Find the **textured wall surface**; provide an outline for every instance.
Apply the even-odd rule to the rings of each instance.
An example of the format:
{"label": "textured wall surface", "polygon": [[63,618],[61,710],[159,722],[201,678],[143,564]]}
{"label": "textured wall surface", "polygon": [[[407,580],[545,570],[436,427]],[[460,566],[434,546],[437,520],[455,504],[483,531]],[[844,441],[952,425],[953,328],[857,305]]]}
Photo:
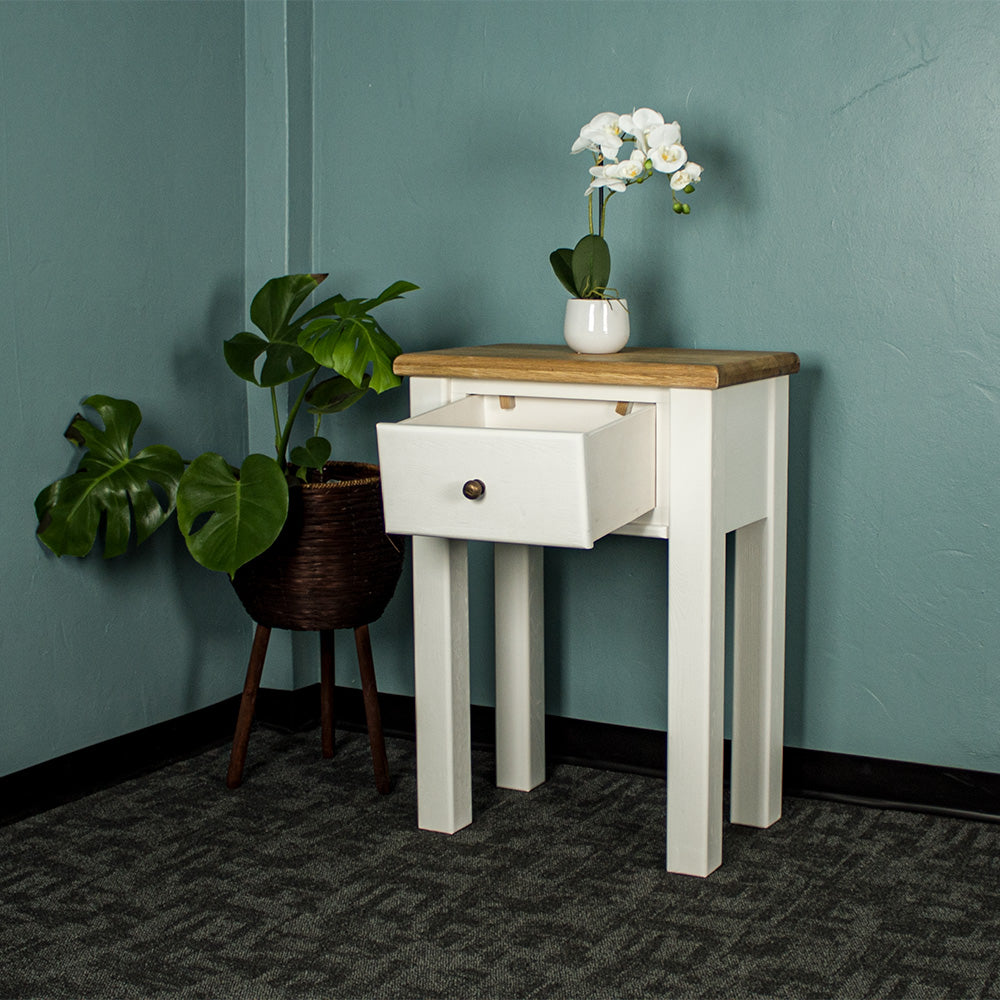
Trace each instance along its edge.
{"label": "textured wall surface", "polygon": [[134,559],[56,559],[35,540],[32,502],[37,491],[75,465],[75,450],[61,435],[84,398],[98,392],[133,398],[145,413],[136,445],[168,442],[189,458],[208,448],[235,454],[246,445],[246,397],[222,360],[221,342],[243,323],[244,184],[243,127],[243,6],[226,4],[3,3],[0,7],[0,258],[5,360],[0,373],[0,405],[5,441],[0,487],[3,627],[0,631],[0,774],[217,702],[240,689],[248,634],[229,584],[192,564],[174,527],[154,536]]}
{"label": "textured wall surface", "polygon": [[[367,295],[402,277],[422,290],[379,311],[387,329],[409,350],[465,343],[560,341],[564,293],[548,269],[548,253],[585,232],[586,159],[568,154],[579,127],[596,112],[650,105],[679,120],[690,155],[706,169],[689,218],[674,217],[665,184],[648,183],[613,199],[608,222],[615,285],[631,300],[633,345],[795,349],[804,367],[792,381],[786,743],[796,746],[999,771],[997,471],[1000,416],[998,249],[1000,7],[993,3],[539,2],[322,2],[264,3],[0,3],[0,279],[7,319],[0,409],[7,432],[2,497],[0,774],[194,709],[238,691],[248,637],[244,618],[225,581],[192,565],[173,536],[156,536],[137,560],[54,560],[34,541],[31,502],[39,487],[69,469],[72,450],[59,436],[83,397],[98,390],[137,398],[147,418],[139,443],[169,439],[188,457],[210,447],[236,455],[259,434],[243,390],[226,371],[218,343],[244,323],[244,289],[283,267],[330,270],[329,289]],[[591,552],[546,552],[548,708],[565,716],[653,728],[665,724],[666,570],[662,543],[608,537]],[[410,593],[407,582],[372,635],[382,689],[412,692]],[[492,702],[492,601],[489,547],[472,546],[473,697]],[[339,457],[375,458],[374,421],[406,415],[405,390],[364,401],[329,426]],[[298,687],[316,676],[313,649],[277,664],[264,683]],[[345,682],[354,649],[341,650]]]}
{"label": "textured wall surface", "polygon": [[[975,3],[365,3],[316,5],[316,259],[361,292],[403,276],[423,287],[390,318],[407,350],[466,343],[560,341],[564,294],[548,270],[547,254],[586,232],[584,157],[568,155],[577,131],[595,112],[649,105],[680,121],[689,154],[706,169],[688,218],[674,217],[664,184],[629,189],[608,206],[614,284],[630,299],[634,345],[795,349],[803,364],[792,385],[786,743],[790,745],[1000,771],[998,649],[1000,353],[1000,291],[998,285],[1000,6]],[[548,708],[563,715],[648,727],[664,725],[665,554],[655,542],[611,538],[590,553],[550,551],[546,556]],[[488,554],[473,551],[474,692],[478,701],[491,701]],[[408,690],[406,605],[397,601],[381,628],[386,687]],[[406,412],[401,394],[352,415],[355,446],[373,449],[370,422]]]}

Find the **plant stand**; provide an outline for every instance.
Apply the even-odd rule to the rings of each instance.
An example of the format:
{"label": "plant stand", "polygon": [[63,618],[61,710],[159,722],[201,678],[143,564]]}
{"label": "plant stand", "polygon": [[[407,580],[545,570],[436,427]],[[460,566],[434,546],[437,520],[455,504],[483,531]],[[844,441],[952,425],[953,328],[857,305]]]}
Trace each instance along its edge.
{"label": "plant stand", "polygon": [[[271,631],[271,627],[257,623],[234,738],[226,784],[231,790],[239,787],[242,781],[256,701]],[[364,704],[377,790],[384,796],[391,788],[378,699],[369,629],[366,624],[354,628]],[[334,750],[334,710],[333,701],[335,670],[333,629],[321,629],[320,634],[321,656],[321,737],[323,758],[332,758]]]}

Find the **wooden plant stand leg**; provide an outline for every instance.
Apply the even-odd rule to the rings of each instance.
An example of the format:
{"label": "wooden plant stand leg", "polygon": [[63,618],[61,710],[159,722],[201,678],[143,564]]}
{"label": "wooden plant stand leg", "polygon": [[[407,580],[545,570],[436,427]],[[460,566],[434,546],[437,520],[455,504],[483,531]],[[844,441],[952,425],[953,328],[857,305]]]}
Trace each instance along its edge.
{"label": "wooden plant stand leg", "polygon": [[226,785],[231,789],[236,789],[241,784],[244,770],[250,733],[255,710],[255,705],[271,630],[269,627],[258,624],[255,633],[234,738]]}
{"label": "wooden plant stand leg", "polygon": [[379,706],[369,629],[367,624],[355,628],[355,637],[370,746],[372,755],[376,786],[380,794],[387,794],[390,789],[390,780]]}
{"label": "wooden plant stand leg", "polygon": [[321,630],[320,635],[321,659],[321,717],[322,751],[324,758],[330,758],[334,755],[335,737],[334,695],[335,675],[334,630]]}

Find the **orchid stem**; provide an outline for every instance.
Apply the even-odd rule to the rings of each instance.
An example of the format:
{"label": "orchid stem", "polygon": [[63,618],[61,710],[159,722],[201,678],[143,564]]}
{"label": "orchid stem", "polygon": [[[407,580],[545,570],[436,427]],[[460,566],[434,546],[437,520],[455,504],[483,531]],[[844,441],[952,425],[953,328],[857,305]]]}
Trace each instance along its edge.
{"label": "orchid stem", "polygon": [[[599,235],[603,236],[604,222],[604,188],[598,188],[598,213]],[[604,157],[602,152],[595,153],[595,162],[598,167],[604,164]],[[594,233],[592,210],[592,193],[590,199],[590,234]]]}
{"label": "orchid stem", "polygon": [[613,190],[609,190],[606,197],[602,201],[600,213],[599,230],[599,235],[603,238],[604,234],[606,213],[606,208],[608,203],[615,192]]}

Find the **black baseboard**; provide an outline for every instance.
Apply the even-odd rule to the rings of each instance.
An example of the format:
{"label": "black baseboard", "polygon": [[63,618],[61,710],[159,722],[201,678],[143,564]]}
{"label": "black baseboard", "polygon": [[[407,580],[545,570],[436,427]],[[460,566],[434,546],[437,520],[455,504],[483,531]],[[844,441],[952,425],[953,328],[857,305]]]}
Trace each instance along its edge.
{"label": "black baseboard", "polygon": [[[231,741],[239,704],[238,696],[187,715],[83,749],[0,778],[0,825],[10,823]],[[877,807],[944,814],[974,820],[1000,822],[1000,774],[788,747],[784,751],[784,795],[817,798]],[[665,777],[665,738],[663,732],[549,716],[546,721],[546,748],[549,761]],[[293,691],[260,689],[257,704],[257,722],[287,731],[303,731],[319,724],[319,684]],[[380,704],[385,734],[412,740],[415,736],[414,698],[381,693]],[[337,687],[335,695],[338,727],[359,732],[365,728],[363,704],[359,690]],[[494,745],[494,709],[472,705],[471,732],[474,747],[490,750]],[[727,740],[724,761],[728,781],[729,746]]]}
{"label": "black baseboard", "polygon": [[[819,798],[879,807],[938,813],[1000,823],[1000,774],[790,747],[785,747],[783,757],[783,794],[794,797]],[[546,717],[546,752],[551,763],[567,763],[665,778],[666,744],[664,732],[551,716]],[[416,735],[413,698],[381,695],[381,703],[385,732],[411,739]],[[490,708],[472,705],[471,730],[473,745],[484,750],[494,748],[495,712]],[[359,691],[338,689],[342,724],[363,730],[364,726],[363,708]],[[729,779],[730,747],[727,739],[724,749],[724,778]]]}
{"label": "black baseboard", "polygon": [[18,820],[158,769],[171,763],[196,755],[232,739],[239,703],[238,696],[168,721],[78,750],[0,778],[0,826]]}
{"label": "black baseboard", "polygon": [[783,794],[795,797],[826,799],[875,807],[933,813],[986,822],[1000,822],[1000,774],[893,760],[786,747],[784,751]]}

